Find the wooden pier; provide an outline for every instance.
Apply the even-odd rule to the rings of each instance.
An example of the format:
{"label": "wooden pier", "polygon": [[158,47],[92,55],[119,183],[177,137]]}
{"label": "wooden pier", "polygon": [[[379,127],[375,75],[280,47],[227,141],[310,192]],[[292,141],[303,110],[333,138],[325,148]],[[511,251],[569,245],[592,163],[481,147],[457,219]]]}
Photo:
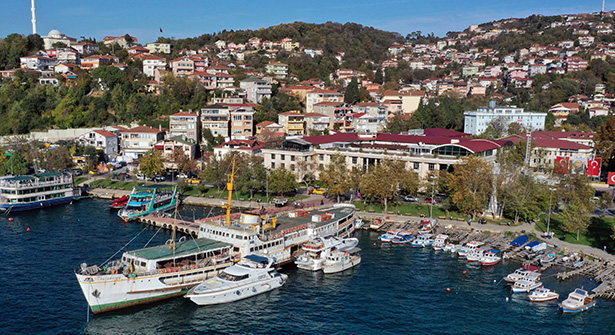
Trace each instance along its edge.
{"label": "wooden pier", "polygon": [[149,216],[145,216],[138,219],[139,222],[147,224],[165,229],[171,230],[174,223],[176,227],[176,231],[187,235],[198,236],[199,224],[194,222],[187,221],[174,219],[169,217]]}

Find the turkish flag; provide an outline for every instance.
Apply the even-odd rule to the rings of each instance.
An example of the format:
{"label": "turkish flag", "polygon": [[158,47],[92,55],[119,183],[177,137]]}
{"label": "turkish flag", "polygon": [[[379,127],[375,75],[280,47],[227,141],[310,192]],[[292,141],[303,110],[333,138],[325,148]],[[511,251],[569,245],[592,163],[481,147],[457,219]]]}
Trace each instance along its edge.
{"label": "turkish flag", "polygon": [[608,185],[615,185],[615,172],[609,172],[608,175],[608,179],[607,181]]}
{"label": "turkish flag", "polygon": [[593,159],[588,159],[587,175],[590,176],[600,176],[601,168],[601,158],[595,158]]}

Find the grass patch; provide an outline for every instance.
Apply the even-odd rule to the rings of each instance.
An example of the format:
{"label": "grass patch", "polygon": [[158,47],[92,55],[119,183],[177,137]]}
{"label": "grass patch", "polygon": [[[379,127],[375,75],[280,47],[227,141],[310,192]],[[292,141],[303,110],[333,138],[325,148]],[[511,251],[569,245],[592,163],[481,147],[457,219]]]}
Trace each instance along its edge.
{"label": "grass patch", "polygon": [[91,178],[85,177],[76,177],[74,180],[74,184],[77,185],[82,183],[90,179]]}
{"label": "grass patch", "polygon": [[[615,241],[610,237],[613,233],[612,228],[615,223],[615,220],[608,218],[592,217],[587,233],[579,235],[579,240],[576,239],[577,235],[576,233],[568,233],[563,230],[563,225],[561,216],[552,213],[549,230],[555,233],[555,237],[560,237],[565,236],[567,242],[574,244],[587,245],[593,247],[602,249],[605,246],[611,250],[615,250]],[[536,229],[542,232],[546,232],[547,228],[547,214],[542,214],[539,222],[536,223]]]}
{"label": "grass patch", "polygon": [[107,179],[98,179],[100,180],[95,180],[90,183],[90,187],[99,188],[111,189],[126,190],[132,190],[136,186],[141,186],[146,184],[142,182],[128,182],[118,181]]}
{"label": "grass patch", "polygon": [[[405,203],[396,203],[388,205],[388,211],[397,214],[404,215],[419,216],[422,214],[429,218],[431,206],[427,204]],[[462,218],[465,222],[469,218],[464,215],[456,212],[448,211],[441,206],[433,205],[433,217],[436,218],[443,216],[449,219],[452,215],[453,219]],[[364,204],[361,200],[354,203],[358,210],[363,211],[372,211],[376,213],[384,213],[384,206],[379,203],[370,203]]]}

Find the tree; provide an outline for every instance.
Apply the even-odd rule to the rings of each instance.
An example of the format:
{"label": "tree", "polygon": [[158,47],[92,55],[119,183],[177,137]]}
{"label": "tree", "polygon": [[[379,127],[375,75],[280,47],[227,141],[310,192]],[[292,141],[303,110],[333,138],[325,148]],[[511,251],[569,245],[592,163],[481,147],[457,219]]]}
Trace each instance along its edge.
{"label": "tree", "polygon": [[298,185],[292,172],[281,167],[277,168],[269,171],[268,186],[268,190],[276,194],[282,195],[295,191]]}
{"label": "tree", "polygon": [[453,173],[449,174],[448,184],[451,203],[464,213],[472,215],[473,219],[475,218],[477,213],[482,211],[485,206],[489,203],[489,199],[492,193],[493,177],[491,164],[475,156],[468,156],[463,158],[459,164],[455,165]]}
{"label": "tree", "polygon": [[123,82],[127,77],[127,73],[114,66],[103,66],[92,70],[92,78],[99,80],[102,85],[107,89],[111,90]]}
{"label": "tree", "polygon": [[224,157],[220,157],[217,155],[212,155],[207,162],[204,168],[199,175],[200,178],[207,182],[214,183],[219,191],[226,185],[227,176],[226,176],[229,171],[229,160],[227,157],[231,155],[225,155]]}
{"label": "tree", "polygon": [[489,128],[490,128],[491,133],[489,137],[490,138],[495,139],[500,138],[506,134],[507,126],[507,122],[505,117],[503,116],[498,116],[490,121],[488,127]]}
{"label": "tree", "polygon": [[86,146],[83,150],[83,155],[85,156],[86,160],[86,170],[91,171],[93,171],[96,167],[99,161],[99,156],[98,152],[96,148],[92,146]]}
{"label": "tree", "polygon": [[354,104],[360,101],[361,97],[359,90],[358,84],[356,78],[353,77],[347,86],[345,91],[344,94],[344,102],[348,104]]}
{"label": "tree", "polygon": [[350,189],[350,183],[351,183],[346,165],[344,156],[336,153],[332,155],[330,161],[323,169],[320,173],[319,178],[320,181],[327,190],[328,194],[332,195],[337,197],[338,202],[340,202],[340,196]]}
{"label": "tree", "polygon": [[175,148],[172,155],[171,159],[175,164],[177,170],[182,173],[189,173],[195,171],[197,168],[197,163],[195,159],[193,159],[187,155],[179,148]]}
{"label": "tree", "polygon": [[244,193],[249,192],[250,194],[250,198],[253,198],[255,192],[263,190],[266,185],[267,173],[266,169],[262,163],[262,159],[258,157],[244,154],[242,158],[238,160],[240,164],[236,167],[237,175],[235,179],[236,189]]}
{"label": "tree", "polygon": [[503,185],[501,193],[500,201],[506,205],[503,209],[505,216],[513,218],[516,225],[521,218],[524,222],[537,219],[539,214],[542,210],[542,202],[546,187],[542,185],[531,175],[519,174],[514,182]]}
{"label": "tree", "polygon": [[562,204],[562,211],[563,229],[567,232],[572,233],[577,232],[577,241],[580,233],[585,233],[591,222],[591,213],[594,209],[595,204],[592,201],[595,191],[590,184],[586,176],[571,174],[567,174],[561,178],[557,188],[556,196],[558,202]]}
{"label": "tree", "polygon": [[381,84],[385,83],[384,82],[384,79],[383,72],[381,69],[376,69],[374,77],[374,83]]}
{"label": "tree", "polygon": [[385,213],[388,209],[388,201],[397,198],[402,190],[411,193],[416,193],[419,185],[418,175],[414,171],[405,169],[405,161],[397,160],[384,159],[362,178],[360,185],[361,191],[363,196],[381,201],[384,207]]}
{"label": "tree", "polygon": [[151,149],[139,159],[139,169],[142,174],[147,178],[153,179],[156,175],[164,174],[165,170],[162,156],[160,152],[154,149]]}
{"label": "tree", "polygon": [[26,174],[29,169],[26,161],[20,152],[14,152],[9,154],[9,158],[3,161],[4,166],[4,170],[12,175],[17,175]]}
{"label": "tree", "polygon": [[57,171],[63,170],[72,167],[74,164],[72,158],[68,149],[66,146],[60,146],[56,148],[48,148],[41,150],[42,158],[40,163],[40,167],[48,170]]}
{"label": "tree", "polygon": [[307,188],[309,184],[315,180],[313,172],[314,172],[316,164],[311,160],[299,160],[296,164],[295,174],[299,182],[304,183],[306,188]]}
{"label": "tree", "polygon": [[614,157],[615,159],[615,116],[610,116],[606,123],[601,126],[594,137],[594,147],[596,151],[596,155],[602,158],[603,165],[611,167],[615,164]]}

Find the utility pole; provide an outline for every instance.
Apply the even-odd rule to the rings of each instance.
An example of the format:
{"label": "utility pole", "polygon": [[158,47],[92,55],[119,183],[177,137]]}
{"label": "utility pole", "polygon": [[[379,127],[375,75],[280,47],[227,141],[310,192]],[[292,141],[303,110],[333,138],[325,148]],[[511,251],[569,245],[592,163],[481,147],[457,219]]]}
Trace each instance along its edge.
{"label": "utility pole", "polygon": [[529,168],[530,163],[531,149],[531,140],[532,140],[531,136],[531,132],[528,132],[527,134],[526,151],[525,156],[524,165]]}
{"label": "utility pole", "polygon": [[438,177],[433,175],[429,177],[432,179],[432,193],[430,207],[430,220],[432,219],[433,215],[433,204],[435,201],[434,197],[435,185],[435,181],[437,178]]}
{"label": "utility pole", "polygon": [[550,197],[549,210],[547,224],[547,235],[549,234],[550,224],[550,218],[552,210],[551,208],[552,204],[552,199],[553,191],[557,189],[555,188],[549,188],[550,192]]}

